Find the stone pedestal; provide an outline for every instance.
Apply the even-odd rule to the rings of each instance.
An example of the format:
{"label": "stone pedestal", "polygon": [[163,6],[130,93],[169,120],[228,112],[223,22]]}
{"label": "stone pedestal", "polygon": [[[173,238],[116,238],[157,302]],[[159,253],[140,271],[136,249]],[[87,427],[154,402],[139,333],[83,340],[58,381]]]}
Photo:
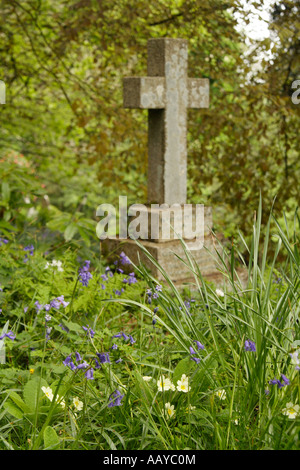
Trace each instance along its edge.
{"label": "stone pedestal", "polygon": [[[193,275],[181,260],[176,257],[178,256],[185,262],[187,262],[186,254],[180,240],[173,238],[168,240],[161,238],[162,233],[161,224],[159,224],[159,235],[158,239],[145,240],[139,239],[141,244],[153,257],[156,261],[166,272],[173,282],[177,284],[183,284],[193,279]],[[204,278],[217,282],[219,277],[216,264],[214,260],[216,246],[211,234],[212,224],[212,211],[210,207],[204,207],[204,227],[200,228],[203,234],[203,238],[200,249],[194,249],[198,246],[193,244],[195,240],[185,240],[190,247],[190,253],[199,267]],[[103,254],[112,262],[119,258],[119,254],[123,251],[133,263],[138,265],[140,260],[158,281],[165,279],[160,271],[139,247],[135,241],[131,238],[123,239],[109,239],[101,241],[101,249]],[[160,223],[163,219],[159,218]],[[149,225],[149,230],[151,229],[151,225]],[[174,216],[176,219],[176,211]]]}

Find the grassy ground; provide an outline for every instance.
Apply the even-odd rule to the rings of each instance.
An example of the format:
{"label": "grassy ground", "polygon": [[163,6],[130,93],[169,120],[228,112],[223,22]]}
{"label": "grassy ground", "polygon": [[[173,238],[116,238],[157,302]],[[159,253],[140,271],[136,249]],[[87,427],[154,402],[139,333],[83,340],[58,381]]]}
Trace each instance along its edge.
{"label": "grassy ground", "polygon": [[126,257],[121,257],[118,265],[104,266],[95,259],[79,259],[75,250],[67,250],[64,254],[42,250],[37,242],[19,245],[13,237],[0,240],[0,309],[0,449],[69,449],[150,450],[299,449],[300,435],[299,382],[300,350],[299,323],[300,296],[299,218],[295,217],[295,229],[293,233],[276,223],[276,233],[270,234],[269,225],[261,236],[260,207],[253,229],[252,243],[245,248],[249,281],[245,289],[234,278],[235,267],[244,261],[234,245],[230,251],[223,248],[218,259],[224,278],[224,288],[216,288],[202,279],[201,273],[188,252],[185,260],[194,276],[194,285],[179,291],[165,273],[165,282],[160,285],[142,266],[133,266]]}

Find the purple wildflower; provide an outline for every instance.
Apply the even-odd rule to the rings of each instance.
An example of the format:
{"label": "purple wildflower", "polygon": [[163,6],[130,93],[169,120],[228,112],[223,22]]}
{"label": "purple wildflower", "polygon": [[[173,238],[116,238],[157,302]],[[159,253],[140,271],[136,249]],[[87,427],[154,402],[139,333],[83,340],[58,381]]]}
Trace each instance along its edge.
{"label": "purple wildflower", "polygon": [[86,260],[84,264],[79,270],[79,280],[85,288],[86,286],[87,288],[90,279],[92,278],[92,274],[89,272],[90,266],[90,261],[88,260]]}
{"label": "purple wildflower", "polygon": [[190,354],[196,354],[196,353],[192,347],[190,345],[189,350],[190,350]]}
{"label": "purple wildflower", "polygon": [[195,344],[196,342],[197,348],[198,350],[202,350],[206,348],[197,340],[194,340]]}
{"label": "purple wildflower", "polygon": [[118,364],[122,362],[122,358],[120,358],[116,360],[115,363]]}
{"label": "purple wildflower", "polygon": [[93,380],[94,378],[93,374],[94,372],[93,368],[91,368],[87,370],[85,374],[86,379],[89,380]]}
{"label": "purple wildflower", "polygon": [[83,362],[77,365],[77,369],[85,369],[90,365],[84,360]]}
{"label": "purple wildflower", "polygon": [[269,383],[269,384],[273,385],[277,385],[279,389],[283,387],[284,387],[285,384],[280,382],[280,380],[278,379],[272,379],[274,380],[270,380]]}
{"label": "purple wildflower", "polygon": [[124,397],[119,390],[116,390],[110,395],[109,400],[108,407],[110,408],[116,406],[120,406],[122,405],[121,401],[123,397]]}
{"label": "purple wildflower", "polygon": [[284,385],[290,385],[290,382],[288,378],[283,374],[281,374],[282,379],[284,383]]}
{"label": "purple wildflower", "polygon": [[57,297],[57,301],[59,301],[61,305],[65,308],[69,305],[70,302],[66,302],[64,299],[64,295],[60,295],[62,296]]}
{"label": "purple wildflower", "polygon": [[31,243],[31,245],[26,246],[23,251],[29,251],[29,253],[32,257],[34,253],[34,247]]}
{"label": "purple wildflower", "polygon": [[133,344],[137,341],[130,335],[129,334],[130,343]]}
{"label": "purple wildflower", "polygon": [[46,330],[46,342],[49,341],[51,332],[52,331],[52,327],[47,327]]}
{"label": "purple wildflower", "polygon": [[82,361],[82,359],[81,355],[77,352],[75,352],[75,358],[77,362]]}
{"label": "purple wildflower", "polygon": [[8,240],[4,238],[0,237],[0,246],[2,246],[2,244],[7,244],[8,242]]}
{"label": "purple wildflower", "polygon": [[2,340],[6,337],[12,340],[13,341],[14,341],[16,337],[14,333],[12,331],[8,331],[10,332],[4,333],[4,334],[0,336],[0,340]]}
{"label": "purple wildflower", "polygon": [[126,253],[122,252],[120,254],[120,261],[122,265],[126,265],[131,264],[130,260],[129,259],[125,254]]}
{"label": "purple wildflower", "polygon": [[96,359],[98,358],[94,358],[95,364],[96,364],[95,367],[97,369],[101,368],[101,366],[98,360]]}
{"label": "purple wildflower", "polygon": [[156,285],[155,289],[157,290],[155,291],[161,292],[162,290],[162,286],[158,284],[159,285]]}
{"label": "purple wildflower", "polygon": [[38,302],[37,300],[34,305],[35,305],[37,313],[45,307]]}
{"label": "purple wildflower", "polygon": [[98,357],[100,361],[100,363],[110,363],[110,359],[108,351],[107,353],[98,353],[96,354]]}
{"label": "purple wildflower", "polygon": [[129,273],[128,282],[129,285],[133,284],[137,282],[138,282],[135,276],[135,273]]}
{"label": "purple wildflower", "polygon": [[91,338],[93,338],[95,334],[95,331],[87,325],[87,327],[83,326],[82,327],[87,333]]}
{"label": "purple wildflower", "polygon": [[250,340],[246,340],[245,343],[245,351],[250,351],[255,352],[256,350],[256,346],[254,342]]}
{"label": "purple wildflower", "polygon": [[67,356],[63,362],[63,365],[68,366],[71,362],[71,354],[68,356]]}
{"label": "purple wildflower", "polygon": [[197,364],[200,363],[201,359],[196,357],[191,357],[191,360],[195,361]]}

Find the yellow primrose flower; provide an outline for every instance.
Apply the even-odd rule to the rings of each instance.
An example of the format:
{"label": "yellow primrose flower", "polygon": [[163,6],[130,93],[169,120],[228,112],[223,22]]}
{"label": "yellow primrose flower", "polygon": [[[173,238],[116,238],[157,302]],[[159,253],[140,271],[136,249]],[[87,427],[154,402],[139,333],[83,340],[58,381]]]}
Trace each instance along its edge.
{"label": "yellow primrose flower", "polygon": [[77,411],[81,411],[83,408],[83,402],[78,399],[80,398],[76,397],[74,398],[73,399],[73,404],[75,408]]}
{"label": "yellow primrose flower", "polygon": [[167,419],[168,419],[174,416],[175,412],[174,407],[174,405],[172,405],[168,402],[169,403],[165,403],[165,407],[167,411]]}
{"label": "yellow primrose flower", "polygon": [[294,405],[293,403],[289,402],[288,404],[287,402],[286,408],[283,409],[282,412],[284,415],[288,416],[289,419],[295,419],[299,414],[299,405]]}
{"label": "yellow primrose flower", "polygon": [[150,382],[148,381],[152,380],[152,377],[150,376],[144,376],[142,377],[145,382]]}
{"label": "yellow primrose flower", "polygon": [[165,378],[165,376],[162,376],[157,382],[158,390],[161,391],[165,391],[170,390],[170,389],[174,391],[175,390],[175,386],[174,385],[169,378]]}
{"label": "yellow primrose flower", "polygon": [[188,377],[184,374],[183,374],[180,381],[179,379],[177,382],[177,390],[182,392],[187,393],[190,389],[188,381],[189,381]]}
{"label": "yellow primrose flower", "polygon": [[225,400],[226,398],[226,392],[223,388],[222,390],[218,390],[216,393],[215,391],[215,395],[221,400]]}
{"label": "yellow primrose flower", "polygon": [[54,396],[51,388],[50,387],[46,387],[45,386],[41,387],[42,390],[46,396],[50,401],[52,401]]}

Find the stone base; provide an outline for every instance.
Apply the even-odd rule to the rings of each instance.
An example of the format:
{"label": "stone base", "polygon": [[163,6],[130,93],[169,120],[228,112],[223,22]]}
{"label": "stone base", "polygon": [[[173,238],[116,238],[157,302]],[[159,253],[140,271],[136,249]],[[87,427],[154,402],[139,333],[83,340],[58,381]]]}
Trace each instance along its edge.
{"label": "stone base", "polygon": [[[173,282],[181,284],[193,279],[193,275],[184,264],[187,260],[182,244],[179,240],[174,240],[167,242],[158,242],[139,240],[141,244],[153,257],[157,262],[166,272]],[[139,247],[134,240],[130,239],[123,240],[115,239],[101,241],[101,249],[103,254],[111,261],[118,259],[118,255],[123,251],[134,264],[138,265],[140,260],[158,281],[165,279],[159,270]],[[211,254],[204,248],[198,250],[194,250],[190,252],[198,265],[204,278],[213,280],[214,277],[218,277],[217,267],[212,256],[215,252],[212,236],[206,236],[204,242],[204,246],[213,254]],[[174,253],[176,253],[184,262],[179,260]]]}

